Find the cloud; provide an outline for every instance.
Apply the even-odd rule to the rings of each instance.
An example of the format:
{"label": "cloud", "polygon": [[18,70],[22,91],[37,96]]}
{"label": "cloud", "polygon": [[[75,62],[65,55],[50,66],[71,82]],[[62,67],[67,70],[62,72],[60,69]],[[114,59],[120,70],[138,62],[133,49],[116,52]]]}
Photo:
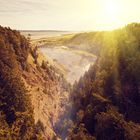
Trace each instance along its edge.
{"label": "cloud", "polygon": [[48,9],[49,5],[50,4],[46,1],[41,2],[40,0],[29,0],[31,1],[27,0],[15,0],[11,2],[11,0],[5,0],[7,1],[0,0],[0,14],[10,14],[8,15],[23,13],[27,13],[37,11],[44,11]]}
{"label": "cloud", "polygon": [[[108,3],[106,2],[110,0],[0,0],[0,24],[4,26],[10,26],[11,28],[24,29],[52,29],[67,30],[69,29],[74,30],[97,29],[107,28],[108,26],[108,20],[104,17],[106,16],[103,11],[104,8],[102,8],[101,5],[105,5],[101,3]],[[123,24],[132,21],[139,21],[140,17],[139,6],[140,2],[139,0],[135,0],[135,2],[132,0],[124,0],[123,2],[120,0],[116,0],[119,2],[123,5],[125,5],[121,14],[120,20]]]}

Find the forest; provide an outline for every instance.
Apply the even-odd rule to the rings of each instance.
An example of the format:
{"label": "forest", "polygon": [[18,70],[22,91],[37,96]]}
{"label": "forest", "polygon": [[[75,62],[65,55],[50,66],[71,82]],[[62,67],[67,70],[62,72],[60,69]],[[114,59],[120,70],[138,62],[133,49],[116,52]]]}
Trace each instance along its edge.
{"label": "forest", "polygon": [[98,44],[100,44],[100,49],[96,63],[92,66],[90,68],[88,72],[86,72],[84,76],[80,78],[79,82],[75,82],[72,90],[70,96],[70,103],[67,107],[67,112],[61,116],[63,118],[56,125],[56,130],[59,135],[64,139],[66,138],[70,140],[129,140],[140,140],[140,70],[140,24],[136,23],[132,23],[121,29],[106,32],[98,33],[98,35],[95,39],[99,41]]}
{"label": "forest", "polygon": [[21,77],[22,77],[22,71],[27,70],[28,65],[27,61],[27,57],[29,53],[30,48],[29,47],[29,41],[17,31],[13,30],[9,28],[4,28],[0,26],[0,139],[3,140],[25,140],[29,139],[33,140],[42,138],[41,137],[40,132],[39,133],[37,125],[35,125],[33,115],[33,109],[30,102],[29,96],[25,93],[27,92],[23,81]]}
{"label": "forest", "polygon": [[[97,32],[89,33],[84,35],[84,33],[74,36],[70,41],[75,40],[79,35],[89,41],[87,50],[98,56],[95,64],[91,66],[89,70],[76,82],[71,86],[64,80],[62,75],[58,76],[53,68],[43,61],[40,67],[38,63],[38,56],[35,49],[31,49],[30,40],[29,38],[25,38],[19,31],[12,30],[9,28],[4,28],[0,26],[0,139],[5,140],[43,140],[44,125],[41,121],[35,122],[32,104],[26,88],[24,80],[22,78],[24,72],[29,73],[31,68],[27,60],[30,53],[34,59],[34,64],[36,67],[32,70],[39,71],[37,76],[42,76],[50,82],[45,85],[44,79],[42,85],[45,86],[44,98],[48,93],[52,99],[54,95],[48,92],[50,83],[54,83],[51,85],[53,86],[61,79],[63,86],[69,94],[69,98],[65,105],[60,104],[66,109],[57,112],[61,112],[61,114],[53,127],[55,135],[53,138],[48,138],[48,140],[56,140],[60,139],[65,140],[140,140],[140,23],[132,23],[123,28],[111,31]],[[40,92],[39,87],[36,91]],[[36,81],[41,83],[41,80]],[[68,39],[67,41],[64,43],[68,43]],[[55,104],[54,108],[56,108]]]}

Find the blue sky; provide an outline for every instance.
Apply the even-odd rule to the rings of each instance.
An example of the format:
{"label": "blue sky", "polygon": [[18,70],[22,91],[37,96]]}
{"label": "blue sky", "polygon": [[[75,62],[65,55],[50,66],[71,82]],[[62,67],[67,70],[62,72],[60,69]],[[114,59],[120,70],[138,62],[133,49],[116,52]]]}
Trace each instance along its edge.
{"label": "blue sky", "polygon": [[140,9],[139,11],[140,1],[138,0],[12,0],[0,0],[0,25],[5,26],[10,26],[11,28],[18,29],[24,29],[39,30],[43,29],[64,30],[105,30],[117,28],[131,22],[140,22]]}

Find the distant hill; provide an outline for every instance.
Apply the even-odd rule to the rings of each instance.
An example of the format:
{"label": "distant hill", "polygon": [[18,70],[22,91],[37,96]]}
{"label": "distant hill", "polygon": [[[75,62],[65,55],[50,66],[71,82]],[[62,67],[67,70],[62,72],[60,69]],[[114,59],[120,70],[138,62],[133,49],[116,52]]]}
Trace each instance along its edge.
{"label": "distant hill", "polygon": [[62,34],[61,36],[53,36],[41,38],[37,40],[32,41],[36,44],[38,44],[39,47],[56,46],[66,46],[72,49],[87,51],[87,52],[92,53],[95,55],[98,55],[99,54],[103,36],[105,32],[80,32],[82,33],[74,32],[70,32],[66,34]]}
{"label": "distant hill", "polygon": [[35,39],[39,39],[48,37],[59,36],[66,34],[73,33],[69,31],[65,31],[51,30],[20,30],[21,34],[22,34],[27,37],[29,37],[34,40]]}
{"label": "distant hill", "polygon": [[20,30],[20,32],[69,32],[71,31],[67,31],[55,30]]}

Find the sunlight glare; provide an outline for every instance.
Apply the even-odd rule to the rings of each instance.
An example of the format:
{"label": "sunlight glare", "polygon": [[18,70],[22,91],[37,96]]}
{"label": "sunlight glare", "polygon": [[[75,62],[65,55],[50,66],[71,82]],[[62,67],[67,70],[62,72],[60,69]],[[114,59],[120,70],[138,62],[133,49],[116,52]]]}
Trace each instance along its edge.
{"label": "sunlight glare", "polygon": [[122,24],[121,15],[123,11],[121,7],[121,3],[120,5],[119,1],[113,0],[106,0],[105,3],[102,8],[103,8],[102,11],[103,9],[102,13],[103,11],[103,16],[102,18],[105,24],[108,25],[108,29],[111,30],[115,28],[117,28]]}
{"label": "sunlight glare", "polygon": [[108,3],[107,3],[105,8],[106,12],[107,15],[110,16],[115,17],[113,16],[118,16],[120,9],[119,5],[118,4],[111,1]]}

